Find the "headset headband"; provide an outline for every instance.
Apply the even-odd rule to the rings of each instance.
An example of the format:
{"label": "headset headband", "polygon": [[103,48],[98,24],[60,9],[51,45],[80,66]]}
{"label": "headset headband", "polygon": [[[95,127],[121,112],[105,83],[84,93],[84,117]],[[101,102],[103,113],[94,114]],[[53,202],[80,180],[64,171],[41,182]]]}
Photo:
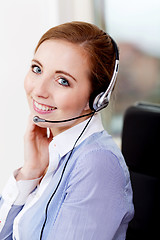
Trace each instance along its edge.
{"label": "headset headband", "polygon": [[110,37],[113,45],[114,46],[115,54],[115,64],[113,74],[109,85],[106,91],[105,92],[101,92],[101,93],[97,95],[93,102],[93,108],[96,112],[99,111],[104,108],[107,107],[107,106],[109,103],[112,91],[115,85],[118,72],[119,68],[119,53],[117,45],[114,40]]}

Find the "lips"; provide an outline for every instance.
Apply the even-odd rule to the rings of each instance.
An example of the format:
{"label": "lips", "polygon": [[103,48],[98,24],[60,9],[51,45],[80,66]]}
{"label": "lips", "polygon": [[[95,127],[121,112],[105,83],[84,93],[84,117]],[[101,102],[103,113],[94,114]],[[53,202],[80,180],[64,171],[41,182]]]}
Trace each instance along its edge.
{"label": "lips", "polygon": [[34,100],[33,101],[33,107],[35,111],[42,114],[47,113],[49,113],[56,109],[56,107],[54,107],[47,105],[41,104],[37,102]]}

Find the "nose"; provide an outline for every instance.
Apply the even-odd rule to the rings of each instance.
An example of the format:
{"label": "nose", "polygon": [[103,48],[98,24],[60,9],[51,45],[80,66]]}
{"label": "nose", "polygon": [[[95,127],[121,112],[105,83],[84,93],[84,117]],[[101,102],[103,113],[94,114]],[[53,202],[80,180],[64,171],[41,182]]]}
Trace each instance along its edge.
{"label": "nose", "polygon": [[49,96],[49,81],[47,79],[43,78],[42,78],[38,80],[35,85],[34,90],[34,95],[39,98],[42,98],[47,99]]}

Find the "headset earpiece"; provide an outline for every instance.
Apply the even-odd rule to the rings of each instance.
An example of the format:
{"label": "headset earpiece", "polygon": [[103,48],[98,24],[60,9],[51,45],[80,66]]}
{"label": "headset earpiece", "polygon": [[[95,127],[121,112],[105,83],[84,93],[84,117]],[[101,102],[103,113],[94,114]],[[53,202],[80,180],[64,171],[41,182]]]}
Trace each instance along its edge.
{"label": "headset earpiece", "polygon": [[109,101],[107,97],[102,101],[104,102],[101,102],[102,97],[104,94],[104,92],[102,92],[96,96],[93,102],[93,107],[94,111],[97,111],[95,112],[99,111],[104,108],[108,106],[107,105],[109,104]]}
{"label": "headset earpiece", "polygon": [[112,91],[115,85],[118,72],[119,68],[119,53],[117,45],[113,39],[111,37],[111,40],[113,44],[115,52],[115,64],[113,74],[109,85],[106,91],[98,94],[92,102],[90,99],[90,108],[95,111],[99,111],[104,108],[108,106],[110,99]]}

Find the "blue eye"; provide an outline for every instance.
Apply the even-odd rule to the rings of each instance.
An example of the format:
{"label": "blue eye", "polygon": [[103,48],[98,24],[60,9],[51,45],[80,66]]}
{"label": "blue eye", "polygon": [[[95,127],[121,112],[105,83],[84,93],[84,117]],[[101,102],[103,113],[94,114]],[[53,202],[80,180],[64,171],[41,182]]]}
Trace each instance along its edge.
{"label": "blue eye", "polygon": [[33,72],[37,74],[41,74],[41,71],[40,67],[36,65],[32,65],[31,67]]}
{"label": "blue eye", "polygon": [[58,81],[59,84],[65,86],[69,86],[69,82],[64,78],[59,78]]}

